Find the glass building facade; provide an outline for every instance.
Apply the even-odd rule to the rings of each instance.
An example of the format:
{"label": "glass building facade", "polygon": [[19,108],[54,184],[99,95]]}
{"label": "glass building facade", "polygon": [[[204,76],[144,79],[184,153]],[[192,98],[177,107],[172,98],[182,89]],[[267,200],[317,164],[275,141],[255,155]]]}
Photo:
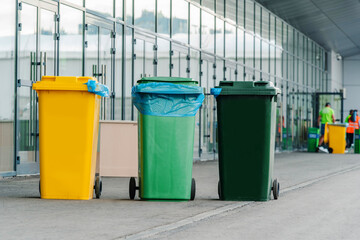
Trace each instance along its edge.
{"label": "glass building facade", "polygon": [[[131,102],[131,89],[138,79],[147,76],[161,76],[190,77],[198,81],[206,93],[206,98],[196,118],[196,129],[194,151],[195,160],[214,159],[217,151],[217,136],[216,103],[213,97],[209,95],[210,89],[224,80],[235,81],[271,81],[282,90],[277,109],[276,151],[303,150],[307,143],[307,128],[313,125],[313,113],[312,92],[328,90],[327,74],[325,66],[325,50],[319,45],[263,7],[251,0],[101,0],[2,0],[0,11],[0,67],[2,71],[0,94],[0,175],[26,174],[38,172],[38,118],[36,93],[31,88],[31,83],[40,80],[42,75],[81,75],[94,76],[111,89],[111,97],[105,100],[101,112],[101,118],[109,120],[137,120],[137,112]],[[243,116],[249,119],[249,127],[257,127],[252,125],[252,116]]]}

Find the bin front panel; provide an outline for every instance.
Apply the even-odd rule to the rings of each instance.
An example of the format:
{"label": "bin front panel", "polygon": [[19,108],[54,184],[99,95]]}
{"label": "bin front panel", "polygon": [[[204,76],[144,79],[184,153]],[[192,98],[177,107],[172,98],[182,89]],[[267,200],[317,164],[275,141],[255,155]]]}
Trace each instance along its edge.
{"label": "bin front panel", "polygon": [[341,126],[334,124],[328,124],[329,136],[329,148],[332,148],[334,154],[343,154],[345,153],[346,141],[346,129],[345,125],[339,125]]}
{"label": "bin front panel", "polygon": [[39,130],[40,152],[40,167],[41,197],[52,199],[91,199],[93,196],[93,191],[96,161],[96,156],[98,136],[99,110],[100,96],[88,92],[80,91],[52,91],[43,90],[38,91],[39,101]]}
{"label": "bin front panel", "polygon": [[192,166],[193,162],[194,129],[195,127],[195,117],[164,117],[139,114],[139,169],[140,195],[142,199],[169,199],[189,200],[191,192]]}
{"label": "bin front panel", "polygon": [[217,97],[218,110],[219,138],[219,169],[222,200],[248,200],[265,201],[270,198],[274,157],[275,131],[275,107],[274,96],[251,96],[221,95]]}
{"label": "bin front panel", "polygon": [[317,146],[318,148],[319,138],[319,128],[309,128],[308,131],[308,139],[307,137],[308,145],[308,152],[316,152]]}

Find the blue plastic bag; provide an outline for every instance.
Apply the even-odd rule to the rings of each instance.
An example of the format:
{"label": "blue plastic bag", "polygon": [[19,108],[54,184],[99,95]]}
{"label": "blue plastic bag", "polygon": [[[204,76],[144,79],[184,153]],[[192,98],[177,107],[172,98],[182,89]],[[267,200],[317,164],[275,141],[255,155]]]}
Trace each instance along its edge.
{"label": "blue plastic bag", "polygon": [[89,93],[90,92],[99,95],[103,97],[109,97],[109,88],[105,85],[98,83],[94,80],[88,80],[88,82],[83,84],[87,85]]}
{"label": "blue plastic bag", "polygon": [[211,88],[210,93],[212,96],[213,94],[215,98],[220,95],[220,94],[222,90],[222,88]]}
{"label": "blue plastic bag", "polygon": [[142,84],[132,87],[132,97],[133,103],[140,113],[145,115],[162,116],[182,117],[191,116],[195,116],[198,110],[201,106],[204,99],[203,91],[201,87],[167,83],[159,83],[156,82],[152,83]]}

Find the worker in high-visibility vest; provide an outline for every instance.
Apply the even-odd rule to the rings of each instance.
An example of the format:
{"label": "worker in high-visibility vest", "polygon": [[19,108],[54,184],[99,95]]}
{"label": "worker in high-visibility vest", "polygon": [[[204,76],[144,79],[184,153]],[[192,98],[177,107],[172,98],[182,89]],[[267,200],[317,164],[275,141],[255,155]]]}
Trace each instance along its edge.
{"label": "worker in high-visibility vest", "polygon": [[321,151],[323,147],[322,146],[324,140],[325,126],[326,123],[335,123],[334,111],[333,110],[331,107],[331,105],[328,101],[328,103],[326,103],[324,108],[320,111],[318,119],[318,126],[320,127],[320,131],[321,135],[319,139],[319,149],[321,149]]}
{"label": "worker in high-visibility vest", "polygon": [[360,118],[357,113],[357,110],[353,110],[352,116],[349,118],[348,122],[348,126],[346,130],[347,139],[347,148],[350,148],[353,143],[354,137],[354,133],[355,129],[359,129],[359,124]]}
{"label": "worker in high-visibility vest", "polygon": [[[346,117],[345,122],[348,126],[349,120],[352,116],[354,110],[352,108],[349,112],[349,115]],[[349,133],[346,133],[346,147],[348,146],[350,137]],[[351,144],[350,145],[351,147]]]}

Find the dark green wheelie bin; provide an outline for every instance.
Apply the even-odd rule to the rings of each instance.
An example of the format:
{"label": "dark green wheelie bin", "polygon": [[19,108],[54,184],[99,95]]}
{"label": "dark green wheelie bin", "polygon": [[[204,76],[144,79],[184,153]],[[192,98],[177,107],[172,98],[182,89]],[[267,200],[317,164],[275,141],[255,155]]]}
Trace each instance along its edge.
{"label": "dark green wheelie bin", "polygon": [[217,104],[218,130],[219,144],[219,172],[220,180],[218,186],[220,200],[266,201],[270,199],[272,189],[275,200],[279,195],[279,182],[271,176],[273,171],[276,125],[276,103],[280,90],[274,87],[271,82],[263,81],[246,81],[242,82],[222,81],[218,87],[212,89],[212,94],[216,96]]}
{"label": "dark green wheelie bin", "polygon": [[318,147],[319,141],[319,128],[309,128],[308,131],[308,137],[307,141],[308,145],[308,152],[316,152]]}
{"label": "dark green wheelie bin", "polygon": [[355,129],[355,147],[354,151],[355,149],[354,153],[358,153],[356,154],[360,153],[360,138],[359,140],[360,136],[360,131],[359,129]]}

